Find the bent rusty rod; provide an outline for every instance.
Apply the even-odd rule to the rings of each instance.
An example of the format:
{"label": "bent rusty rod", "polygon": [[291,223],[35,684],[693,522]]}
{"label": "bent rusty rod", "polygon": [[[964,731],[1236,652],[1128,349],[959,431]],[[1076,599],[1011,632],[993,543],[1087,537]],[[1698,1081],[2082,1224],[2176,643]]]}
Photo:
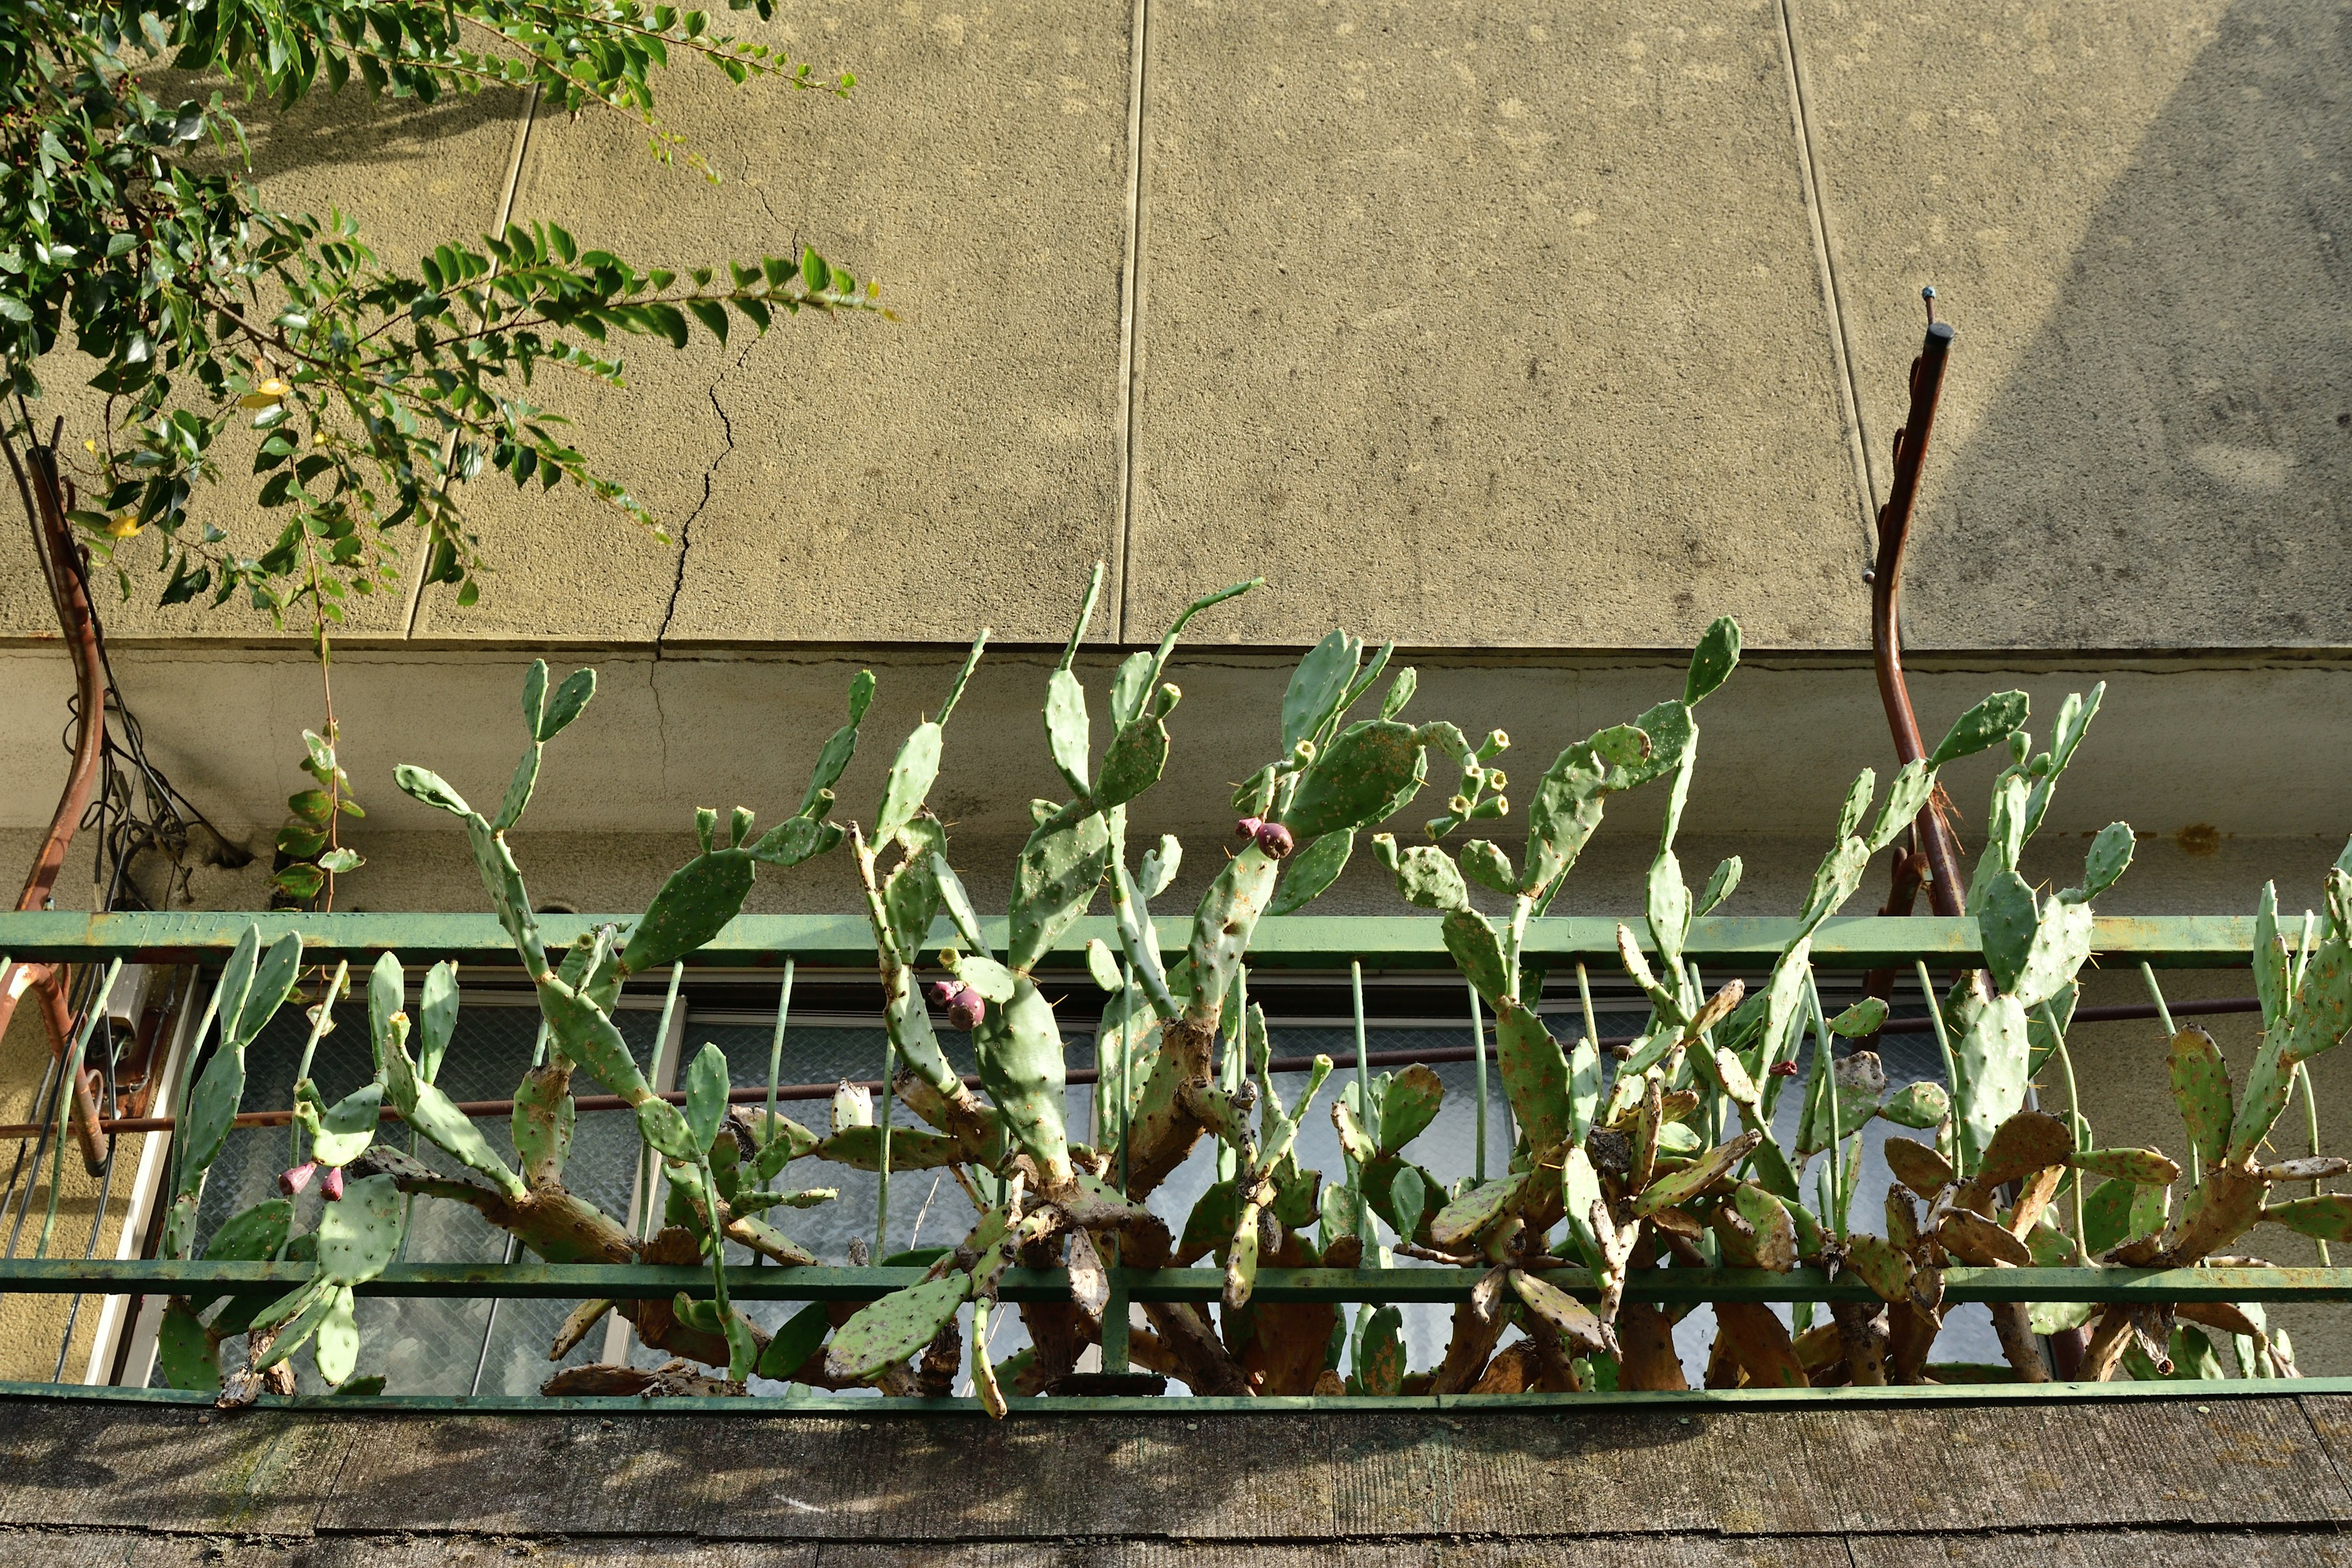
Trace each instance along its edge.
{"label": "bent rusty rod", "polygon": [[[16,908],[22,912],[47,908],[76,829],[87,810],[99,772],[103,750],[105,683],[100,666],[97,624],[67,512],[68,506],[52,446],[43,446],[27,432],[26,452],[21,460],[13,441],[0,440],[24,505],[64,639],[74,663],[78,708],[72,762],[52,819]],[[53,1054],[62,1062],[75,1026],[59,964],[25,964],[13,983],[0,986],[0,1034],[5,1034],[26,984],[37,989]],[[93,1084],[99,1076],[76,1060],[67,1076],[71,1106],[70,1123],[87,1171],[94,1175],[104,1168],[105,1155]]]}
{"label": "bent rusty rod", "polygon": [[[1953,331],[1949,324],[1932,320],[1932,307],[1922,346],[1910,369],[1908,416],[1893,442],[1893,479],[1888,499],[1877,514],[1878,550],[1871,576],[1873,654],[1877,682],[1899,760],[1906,763],[1927,755],[1901,663],[1899,616],[1904,552],[1917,498],[1921,472],[1937,410]],[[1914,820],[1914,846],[1927,860],[1929,905],[1937,915],[1963,913],[1958,847],[1933,799]]]}

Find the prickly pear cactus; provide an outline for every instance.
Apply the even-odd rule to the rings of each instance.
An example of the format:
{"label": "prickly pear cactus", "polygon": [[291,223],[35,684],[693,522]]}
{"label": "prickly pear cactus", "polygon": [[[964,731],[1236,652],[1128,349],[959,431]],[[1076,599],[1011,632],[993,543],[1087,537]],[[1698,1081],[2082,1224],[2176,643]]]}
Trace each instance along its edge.
{"label": "prickly pear cactus", "polygon": [[[1384,648],[1336,631],[1301,658],[1282,698],[1273,757],[1235,787],[1231,839],[1192,851],[1202,886],[1181,940],[1152,919],[1185,858],[1173,837],[1130,853],[1129,817],[1172,763],[1171,657],[1188,621],[1254,583],[1204,597],[1100,683],[1079,662],[1105,575],[1098,567],[1041,697],[1044,749],[1063,798],[1034,802],[1001,924],[980,918],[934,792],[955,759],[953,718],[987,636],[892,755],[869,818],[830,820],[875,689],[862,674],[793,815],[761,834],[749,809],[698,813],[698,848],[638,917],[548,948],[509,839],[534,795],[547,744],[585,710],[594,677],[525,677],[526,752],[488,816],[432,773],[404,767],[402,788],[460,819],[487,892],[537,990],[548,1047],[515,1094],[512,1170],[436,1085],[459,1016],[455,971],[430,970],[413,1008],[395,957],[370,976],[374,1082],[331,1106],[304,1079],[294,1098],[312,1158],[287,1179],[343,1184],[313,1234],[292,1236],[290,1197],[247,1212],[214,1237],[218,1254],[315,1259],[313,1277],[287,1295],[170,1302],[158,1353],[174,1384],[219,1384],[223,1340],[250,1331],[254,1367],[279,1365],[308,1343],[329,1381],[363,1384],[353,1294],[395,1257],[405,1198],[463,1200],[542,1258],[708,1265],[706,1285],[583,1305],[555,1339],[560,1359],[611,1315],[710,1374],[576,1368],[548,1385],[740,1392],[751,1375],[938,1397],[963,1373],[982,1407],[1173,1375],[1199,1394],[1396,1394],[1683,1386],[1671,1309],[1643,1298],[1655,1268],[1825,1271],[1838,1300],[1800,1304],[1794,1331],[1753,1302],[1718,1302],[1710,1386],[1802,1386],[1948,1378],[1931,1365],[1948,1268],[2189,1265],[2217,1257],[2263,1223],[2333,1243],[2352,1240],[2352,1196],[2312,1189],[2352,1163],[2267,1149],[2313,1058],[2352,1030],[2352,862],[2329,878],[2326,916],[2292,941],[2265,894],[2256,968],[2265,1037],[2241,1092],[2204,1037],[2185,1030],[2167,1064],[2196,1156],[2192,1179],[2160,1151],[2098,1145],[2084,1119],[2024,1110],[2036,1073],[2051,1095],[2094,931],[2091,906],[2129,866],[2132,833],[2117,823],[2092,838],[2079,883],[2047,892],[2018,869],[2103,693],[2067,700],[2047,751],[2033,751],[2022,693],[1998,693],[1964,714],[1929,757],[1853,782],[1790,939],[1759,986],[1701,974],[1692,932],[1742,888],[1736,857],[1693,886],[1676,847],[1699,757],[1700,710],[1737,672],[1741,634],[1725,618],[1700,639],[1677,693],[1563,750],[1524,793],[1527,836],[1506,846],[1507,736],[1407,715],[1418,683]],[[1344,1160],[1328,1174],[1302,1163],[1299,1133],[1331,1068],[1318,1058],[1304,1093],[1284,1100],[1250,969],[1264,921],[1307,908],[1343,876],[1361,844],[1432,925],[1495,1027],[1496,1061],[1517,1142],[1494,1179],[1447,1183],[1412,1154],[1444,1095],[1425,1066],[1346,1083],[1328,1110]],[[847,844],[876,943],[892,1069],[878,1097],[845,1084],[823,1132],[730,1100],[729,1066],[714,1046],[692,1056],[678,1096],[656,1095],[614,1022],[622,986],[718,941],[764,867],[786,867]],[[1890,1018],[1883,999],[1825,1016],[1811,942],[1935,800],[1944,765],[2006,746],[1968,898],[1984,963],[1937,1006],[1953,1082],[1892,1084],[1872,1045]],[[793,1161],[814,1157],[877,1172],[947,1173],[979,1216],[960,1242],[880,1259],[924,1277],[860,1306],[809,1305],[769,1336],[730,1302],[729,1248],[789,1266],[816,1261],[772,1222],[834,1193],[782,1184]],[[1620,927],[1616,961],[1649,1006],[1631,1044],[1603,1047],[1582,965],[1570,1013],[1531,938],[1619,795],[1654,784],[1664,802],[1640,918]],[[2015,1376],[2047,1377],[2036,1335],[2085,1330],[2084,1376],[2212,1360],[2172,1317],[2222,1333],[2265,1376],[2293,1364],[2255,1309],[2193,1302],[2170,1310],[2012,1302],[1993,1314]],[[262,952],[253,932],[220,987],[221,1046],[194,1090],[166,1239],[185,1252],[198,1187],[242,1091],[242,1050],[294,984],[299,942]],[[1398,1256],[1476,1271],[1440,1363],[1411,1370],[1394,1308],[1339,1314],[1260,1287],[1264,1270],[1387,1266]],[[564,1187],[582,1071],[628,1103],[667,1194],[640,1235]],[[1092,1131],[1066,1123],[1067,1052],[1052,994],[1099,895],[1110,918],[1084,950],[1102,998]],[[1019,1292],[1030,1348],[998,1362],[988,1344],[1008,1271],[1064,1268],[1067,1297]],[[1218,1177],[1175,1235],[1142,1201],[1208,1138]],[[1215,1261],[1220,1301],[1125,1303],[1128,1272]],[[1873,1121],[1919,1134],[1888,1140],[1884,1237],[1857,1229],[1862,1146]],[[383,1106],[464,1167],[436,1174],[373,1135]],[[1446,796],[1408,846],[1391,825],[1432,784]],[[953,1068],[941,1032],[971,1041],[977,1086]],[[1104,1346],[1104,1373],[1076,1371],[1087,1344]]]}

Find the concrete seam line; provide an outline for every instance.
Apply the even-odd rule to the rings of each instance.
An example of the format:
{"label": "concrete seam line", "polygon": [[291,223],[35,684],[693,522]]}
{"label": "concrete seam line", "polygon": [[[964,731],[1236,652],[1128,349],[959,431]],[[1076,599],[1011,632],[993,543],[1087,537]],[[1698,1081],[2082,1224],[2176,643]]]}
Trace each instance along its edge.
{"label": "concrete seam line", "polygon": [[1135,425],[1138,300],[1142,276],[1145,92],[1147,88],[1148,0],[1135,0],[1131,15],[1129,93],[1128,121],[1129,177],[1126,196],[1126,249],[1120,306],[1118,390],[1119,484],[1113,539],[1113,571],[1118,587],[1113,636],[1123,644],[1128,638],[1131,545],[1135,489]]}
{"label": "concrete seam line", "polygon": [[[502,237],[510,222],[529,140],[540,98],[540,87],[534,82],[527,92],[523,111],[512,141],[494,233]],[[428,552],[421,550],[410,581],[404,637],[415,637],[426,584],[423,577],[430,559]],[[444,438],[444,463],[445,468],[454,449],[455,435]],[[488,277],[495,278],[499,267],[494,255]],[[442,488],[446,493],[447,487],[446,478]]]}
{"label": "concrete seam line", "polygon": [[1874,554],[1874,515],[1879,502],[1868,458],[1869,447],[1854,362],[1851,332],[1830,231],[1825,189],[1814,137],[1806,74],[1801,64],[1793,14],[1795,0],[1780,0],[1779,10],[1801,182],[1807,194],[1816,257],[1832,317],[1832,351],[1848,423],[1850,456],[1853,463],[1863,510],[1864,545],[1866,554]]}

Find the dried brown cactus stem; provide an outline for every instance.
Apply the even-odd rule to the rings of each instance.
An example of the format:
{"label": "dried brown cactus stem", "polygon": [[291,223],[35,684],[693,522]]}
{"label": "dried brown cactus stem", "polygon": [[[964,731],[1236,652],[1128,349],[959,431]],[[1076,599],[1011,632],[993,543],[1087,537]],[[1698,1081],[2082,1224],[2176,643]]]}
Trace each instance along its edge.
{"label": "dried brown cactus stem", "polygon": [[1940,1326],[1934,1316],[1914,1304],[1905,1303],[1888,1309],[1890,1338],[1888,1350],[1890,1380],[1896,1384],[1917,1385],[1921,1381]]}
{"label": "dried brown cactus stem", "polygon": [[1584,1384],[1576,1370],[1572,1352],[1540,1314],[1530,1311],[1521,1315],[1534,1351],[1538,1374],[1536,1386],[1549,1393],[1583,1393]]}
{"label": "dried brown cactus stem", "polygon": [[1461,1394],[1475,1386],[1486,1369],[1507,1322],[1504,1314],[1483,1315],[1472,1302],[1465,1301],[1454,1309],[1452,1333],[1444,1357],[1433,1373],[1430,1392],[1436,1394]]}
{"label": "dried brown cactus stem", "polygon": [[[1130,1357],[1137,1364],[1181,1379],[1196,1394],[1244,1394],[1251,1392],[1246,1373],[1232,1357],[1202,1308],[1191,1302],[1139,1303],[1152,1329],[1152,1360],[1147,1362],[1135,1347],[1145,1336],[1130,1333]],[[1164,1225],[1134,1223],[1123,1234],[1123,1260],[1127,1267],[1147,1270],[1166,1267],[1174,1243]]]}
{"label": "dried brown cactus stem", "polygon": [[[2032,1329],[2028,1304],[2021,1302],[1994,1302],[1988,1305],[1996,1334],[2005,1358],[2023,1383],[2047,1383],[2052,1376],[2043,1360],[2040,1342]],[[2097,1352],[2095,1335],[2092,1349],[2085,1352],[2084,1377],[2093,1382],[2100,1379],[2091,1369],[2092,1358]],[[2119,1355],[2123,1345],[2118,1342],[2113,1353]]]}
{"label": "dried brown cactus stem", "polygon": [[1883,1302],[1838,1301],[1830,1304],[1852,1383],[1857,1386],[1884,1386],[1889,1383],[1888,1357],[1892,1336],[1886,1309]]}
{"label": "dried brown cactus stem", "polygon": [[1138,1200],[1150,1193],[1188,1157],[1208,1125],[1200,1113],[1200,1097],[1212,1090],[1211,1055],[1217,1030],[1216,1019],[1202,1022],[1188,1016],[1162,1024],[1160,1048],[1140,1096],[1127,1135],[1127,1193]]}
{"label": "dried brown cactus stem", "polygon": [[[1083,1318],[1077,1307],[1066,1298],[1058,1300],[1022,1302],[1018,1310],[1034,1345],[1038,1377],[1049,1384],[1074,1370],[1082,1346]],[[1062,1240],[1056,1237],[1025,1244],[1018,1252],[1023,1268],[1055,1268],[1063,1267]]]}

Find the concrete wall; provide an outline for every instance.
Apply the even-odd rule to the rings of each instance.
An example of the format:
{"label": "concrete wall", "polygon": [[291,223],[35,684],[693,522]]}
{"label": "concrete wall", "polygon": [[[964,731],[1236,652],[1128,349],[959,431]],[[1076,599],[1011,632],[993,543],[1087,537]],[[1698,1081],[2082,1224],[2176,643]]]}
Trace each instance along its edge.
{"label": "concrete wall", "polygon": [[[667,545],[564,494],[468,496],[498,573],[471,613],[435,593],[364,605],[354,631],[390,639],[866,644],[999,636],[1057,641],[1087,561],[1112,563],[1108,637],[1144,639],[1195,592],[1261,572],[1270,585],[1202,630],[1211,641],[1303,643],[1335,623],[1420,645],[1591,648],[1675,647],[1724,610],[1772,648],[1853,648],[1864,641],[1864,540],[1930,282],[1961,334],[1918,534],[1911,636],[1923,647],[2337,647],[2347,637],[2352,401],[2335,347],[2347,326],[2346,43],[2336,0],[2108,0],[2062,7],[1975,0],[1927,8],[1807,0],[1665,0],[1444,6],[1398,0],[1043,0],[866,8],[787,2],[765,37],[861,82],[848,101],[680,68],[662,80],[669,118],[724,180],[654,164],[634,123],[538,112],[499,94],[427,107],[326,102],[258,123],[269,185],[295,204],[352,207],[392,259],[511,215],[671,266],[816,245],[884,289],[904,321],[790,321],[765,340],[633,352],[626,391],[545,387],[610,468],[668,521]],[[266,622],[117,608],[118,636],[267,634]],[[39,636],[46,612],[13,571],[0,631]]]}

